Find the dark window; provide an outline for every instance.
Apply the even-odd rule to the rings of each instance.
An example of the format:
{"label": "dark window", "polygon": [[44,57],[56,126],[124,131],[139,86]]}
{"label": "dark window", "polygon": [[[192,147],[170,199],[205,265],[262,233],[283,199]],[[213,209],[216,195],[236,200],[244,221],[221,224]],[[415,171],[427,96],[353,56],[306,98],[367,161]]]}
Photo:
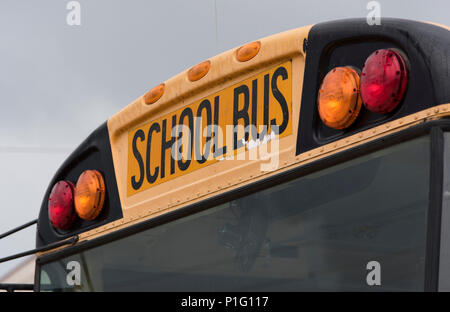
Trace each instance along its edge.
{"label": "dark window", "polygon": [[[41,266],[41,290],[128,291],[356,291],[362,290],[415,291],[424,290],[427,218],[429,185],[430,141],[428,137],[421,137],[342,163],[186,217],[45,265]],[[80,262],[81,286],[67,285],[67,264],[70,260]],[[367,284],[368,269],[366,264],[376,260],[380,265],[381,286],[371,286]]]}

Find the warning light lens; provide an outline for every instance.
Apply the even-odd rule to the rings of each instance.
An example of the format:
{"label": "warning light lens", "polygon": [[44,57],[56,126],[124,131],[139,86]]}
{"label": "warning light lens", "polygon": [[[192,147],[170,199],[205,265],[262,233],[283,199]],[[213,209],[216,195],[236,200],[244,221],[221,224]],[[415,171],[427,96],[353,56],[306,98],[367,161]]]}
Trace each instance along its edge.
{"label": "warning light lens", "polygon": [[366,61],[361,76],[361,95],[364,105],[371,111],[378,113],[385,114],[390,112],[396,108],[403,98],[406,89],[407,81],[407,67],[404,59],[397,51],[388,49],[384,49],[376,51],[369,56]]}
{"label": "warning light lens", "polygon": [[343,129],[349,127],[356,119],[361,109],[362,103],[359,93],[359,83],[360,81],[358,72],[354,69],[350,67],[336,67],[326,75],[319,90],[318,99],[318,108],[320,117],[326,126],[336,129]]}
{"label": "warning light lens", "polygon": [[238,61],[243,62],[248,61],[257,55],[260,49],[260,42],[256,41],[258,42],[253,42],[245,45],[241,47],[237,50],[236,57]]}
{"label": "warning light lens", "polygon": [[65,230],[69,229],[74,222],[76,218],[76,214],[74,208],[73,202],[74,194],[74,187],[72,183],[67,181],[58,181],[54,186],[51,191],[48,202],[48,208],[49,218],[51,223],[54,227],[58,229]]}
{"label": "warning light lens", "polygon": [[100,172],[93,170],[85,170],[80,176],[76,184],[75,191],[75,209],[79,217],[85,220],[94,220],[100,213],[103,207],[104,200],[105,196],[105,187],[104,180]]}
{"label": "warning light lens", "polygon": [[192,67],[188,72],[188,79],[192,82],[199,80],[202,78],[207,74],[209,70],[211,65],[209,60],[207,60]]}
{"label": "warning light lens", "polygon": [[154,103],[160,99],[163,94],[165,90],[165,84],[163,83],[153,88],[144,95],[144,100],[147,105],[153,104]]}

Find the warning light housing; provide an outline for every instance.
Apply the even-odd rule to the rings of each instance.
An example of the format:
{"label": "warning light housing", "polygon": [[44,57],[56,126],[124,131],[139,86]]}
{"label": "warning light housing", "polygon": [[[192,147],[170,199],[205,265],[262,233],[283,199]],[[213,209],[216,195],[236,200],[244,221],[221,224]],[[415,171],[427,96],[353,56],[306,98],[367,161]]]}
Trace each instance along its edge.
{"label": "warning light housing", "polygon": [[388,113],[394,110],[399,104],[403,98],[406,89],[407,81],[407,68],[405,60],[398,51],[391,49],[382,49],[376,51],[369,56],[366,61],[361,76],[361,96],[364,104],[370,111],[382,114]]}
{"label": "warning light housing", "polygon": [[48,204],[48,212],[50,221],[53,226],[58,229],[65,230],[69,229],[76,219],[76,215],[73,202],[74,196],[74,186],[71,182],[67,181],[59,181],[53,187],[49,197]]}
{"label": "warning light housing", "polygon": [[318,108],[320,117],[324,124],[335,129],[343,129],[349,127],[356,119],[360,111],[362,104],[359,92],[359,86],[360,80],[358,72],[354,68],[343,66],[345,67],[337,67],[331,70],[325,77],[319,90],[318,99]]}
{"label": "warning light housing", "polygon": [[80,176],[76,184],[75,191],[75,209],[79,217],[85,220],[94,220],[100,213],[103,207],[105,196],[105,185],[104,180],[100,172],[96,170],[85,170]]}

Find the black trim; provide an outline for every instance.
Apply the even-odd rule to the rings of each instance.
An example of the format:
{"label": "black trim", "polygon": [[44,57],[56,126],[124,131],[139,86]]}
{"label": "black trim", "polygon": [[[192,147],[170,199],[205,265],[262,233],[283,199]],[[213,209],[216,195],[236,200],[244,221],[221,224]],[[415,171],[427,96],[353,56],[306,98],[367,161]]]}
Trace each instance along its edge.
{"label": "black trim", "polygon": [[[370,26],[365,19],[353,19],[329,22],[317,24],[312,27],[308,35],[300,113],[299,118],[296,155],[300,154],[312,149],[370,128],[420,111],[441,104],[450,102],[449,74],[450,70],[450,31],[434,25],[419,22],[389,18],[381,18],[381,25]],[[333,68],[339,66],[351,66],[361,70],[367,57],[376,50],[391,48],[399,50],[406,58],[409,64],[407,89],[402,103],[392,112],[386,115],[373,113],[362,107],[360,114],[353,125],[343,130],[335,130],[324,125],[320,119],[317,107],[317,96],[320,85],[325,75]]]}
{"label": "black trim", "polygon": [[[64,239],[119,219],[123,217],[117,186],[108,131],[106,121],[90,135],[65,161],[52,179],[42,201],[38,222],[36,238],[36,247],[41,247]],[[91,221],[78,219],[69,231],[58,231],[50,224],[48,213],[48,198],[52,188],[57,181],[64,180],[68,180],[75,183],[82,172],[89,169],[96,169],[104,176],[106,191],[104,205],[102,211],[95,221]]]}
{"label": "black trim", "polygon": [[[292,169],[254,183],[248,186],[239,187],[234,190],[227,192],[188,206],[142,222],[95,239],[82,242],[72,247],[70,247],[39,257],[36,262],[36,271],[39,271],[41,265],[69,256],[100,245],[108,243],[157,226],[204,210],[208,209],[217,205],[246,195],[302,176],[369,153],[416,137],[420,135],[430,134],[432,127],[444,127],[450,129],[450,120],[439,120],[421,124],[387,136],[341,152],[313,162],[297,168]],[[426,272],[426,276],[425,291],[435,290],[436,273],[435,260],[429,261],[429,257],[436,257],[436,252],[437,240],[440,234],[437,230],[429,230],[430,236],[427,242],[427,263],[431,263],[433,268]],[[435,227],[436,222],[440,222],[440,213],[430,212],[431,209],[435,210],[440,208],[438,202],[441,198],[437,192],[432,192],[431,187],[436,187],[435,183],[430,181],[430,200],[429,214],[432,220],[431,225]],[[434,179],[438,176],[435,171],[439,168],[433,165],[433,174],[430,174],[430,179]],[[432,157],[442,157],[433,152]],[[432,163],[436,162],[435,159],[431,158]],[[433,147],[437,146],[435,141]]]}
{"label": "black trim", "polygon": [[443,182],[444,148],[444,142],[443,131],[441,127],[434,127],[431,131],[430,162],[430,183],[429,202],[427,233],[427,255],[425,265],[425,289],[428,291],[438,291],[439,273],[440,243],[442,206]]}

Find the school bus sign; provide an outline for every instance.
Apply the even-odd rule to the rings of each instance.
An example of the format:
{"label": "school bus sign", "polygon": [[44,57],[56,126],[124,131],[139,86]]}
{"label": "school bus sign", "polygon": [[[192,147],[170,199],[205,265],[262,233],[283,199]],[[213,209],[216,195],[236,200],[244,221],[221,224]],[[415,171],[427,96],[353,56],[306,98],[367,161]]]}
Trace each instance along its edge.
{"label": "school bus sign", "polygon": [[173,112],[130,131],[128,135],[128,158],[127,191],[128,196],[135,194],[150,187],[206,166],[226,157],[249,149],[249,142],[268,142],[267,137],[277,139],[292,133],[292,91],[291,62],[288,61]]}

